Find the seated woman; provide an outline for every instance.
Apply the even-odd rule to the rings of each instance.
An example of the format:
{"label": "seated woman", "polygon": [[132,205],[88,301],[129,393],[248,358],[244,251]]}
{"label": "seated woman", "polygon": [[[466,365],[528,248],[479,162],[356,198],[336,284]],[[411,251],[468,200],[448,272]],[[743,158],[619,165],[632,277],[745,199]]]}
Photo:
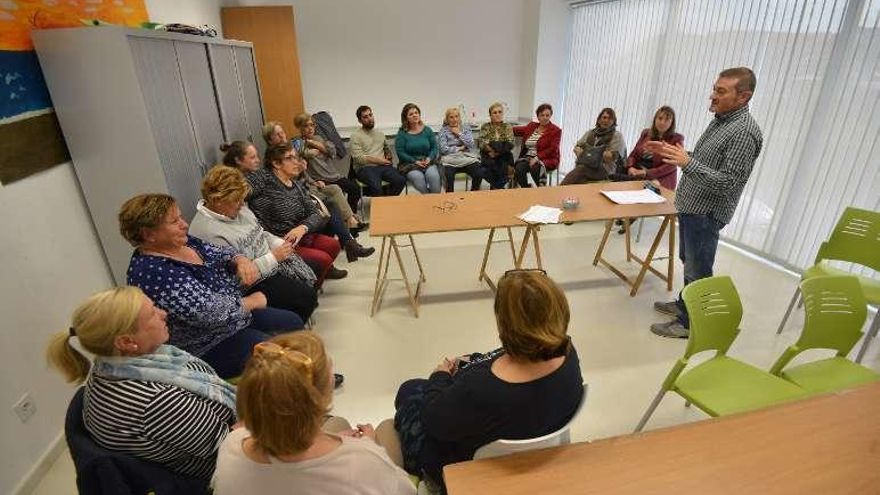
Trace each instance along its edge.
{"label": "seated woman", "polygon": [[[358,204],[362,194],[360,186],[354,181],[342,176],[331,161],[337,150],[333,143],[324,139],[316,133],[316,124],[309,113],[301,113],[294,118],[294,125],[300,130],[302,151],[297,150],[308,163],[307,174],[312,180],[329,185],[336,185],[344,192],[347,198],[347,203],[352,211],[358,211]],[[355,223],[348,226],[362,229],[366,226],[359,222],[356,215],[352,215]]]}
{"label": "seated woman", "polygon": [[649,141],[662,141],[674,145],[684,144],[684,136],[675,132],[675,112],[670,106],[662,106],[655,112],[651,128],[644,129],[625,163],[627,178],[654,180],[658,180],[663,187],[674,191],[677,184],[677,165],[664,163],[661,156],[652,154],[644,145]]}
{"label": "seated woman", "polygon": [[[235,421],[235,389],[219,377],[207,363],[171,345],[165,345],[169,338],[165,311],[159,308],[137,287],[123,286],[92,295],[73,312],[70,328],[53,336],[47,350],[48,361],[66,376],[69,382],[84,383],[83,422],[92,439],[103,448],[159,463],[178,473],[204,480],[206,487],[214,469],[218,447]],[[77,338],[81,347],[95,356],[93,363],[70,344],[73,337]]]}
{"label": "seated woman", "polygon": [[401,125],[395,139],[395,147],[399,160],[398,168],[402,174],[406,176],[410,184],[422,194],[441,192],[441,181],[440,172],[435,162],[438,156],[438,148],[434,132],[422,122],[419,106],[408,102],[401,111]]}
{"label": "seated woman", "polygon": [[562,185],[607,181],[615,169],[615,163],[625,145],[622,135],[616,130],[616,114],[612,108],[603,108],[597,118],[595,127],[587,132],[578,140],[574,150],[576,157],[576,167],[565,176]]}
{"label": "seated woman", "polygon": [[471,191],[480,190],[480,186],[483,179],[483,171],[472,133],[468,125],[462,123],[459,109],[455,107],[447,108],[445,113],[444,124],[439,133],[439,141],[440,161],[444,171],[447,192],[454,192],[455,175],[459,172],[464,172],[472,178]]}
{"label": "seated woman", "polygon": [[313,271],[296,253],[292,244],[263,230],[255,216],[243,202],[251,190],[244,176],[238,169],[220,165],[211,169],[203,179],[201,190],[203,199],[199,201],[195,215],[189,229],[190,234],[214,245],[231,247],[237,253],[253,261],[259,271],[257,281],[247,290],[262,292],[266,297],[268,306],[293,311],[307,321],[317,305],[316,277]]}
{"label": "seated woman", "polygon": [[234,252],[231,248],[214,246],[187,235],[187,224],[173,198],[164,194],[142,194],[127,201],[122,205],[119,215],[120,230],[123,236],[135,249],[129,265],[127,283],[139,287],[160,308],[168,313],[171,344],[207,361],[221,377],[227,378],[239,375],[254,344],[269,338],[267,334],[304,328],[303,320],[295,312],[268,307],[265,294],[256,290],[248,290],[243,297],[241,285],[249,286],[257,281],[259,271],[250,259]]}
{"label": "seated woman", "polygon": [[[308,173],[302,173],[300,179],[307,185],[309,192],[324,202],[331,213],[340,216],[346,227],[358,232],[364,227],[355,214],[352,208],[346,199],[342,189],[339,185],[326,183],[320,180],[313,179]],[[294,147],[294,140],[289,140],[280,122],[270,121],[263,126],[263,137],[268,147],[285,143],[289,144],[294,148],[298,155],[303,156],[304,148],[301,141]]]}
{"label": "seated woman", "polygon": [[249,205],[265,229],[293,244],[298,252],[306,261],[317,262],[321,267],[316,271],[321,281],[325,275],[329,278],[343,278],[347,273],[332,266],[341,246],[329,235],[334,235],[344,244],[347,260],[353,262],[360,258],[372,255],[376,249],[361,247],[338,218],[322,210],[298,180],[305,170],[306,163],[291,146],[286,143],[269,147],[266,152],[264,168],[247,177],[252,186],[259,182],[261,193],[251,195],[248,200]]}
{"label": "seated woman", "polygon": [[383,448],[374,441],[375,433],[370,425],[359,425],[357,430],[330,433],[325,422],[332,400],[332,364],[319,337],[313,331],[279,336],[257,346],[238,385],[237,410],[245,427],[234,430],[224,440],[219,450],[214,482],[215,495],[250,493],[278,494],[295,492],[305,494],[416,494],[415,488],[404,471],[393,463]]}
{"label": "seated woman", "polygon": [[540,270],[509,271],[499,280],[494,307],[501,348],[483,355],[477,354],[454,360],[444,359],[427,380],[419,379],[410,380],[401,385],[395,401],[397,412],[394,423],[402,444],[402,453],[406,469],[413,474],[424,474],[435,483],[441,483],[443,465],[471,459],[478,448],[497,439],[528,439],[551,433],[566,425],[579,406],[584,391],[578,356],[566,333],[569,321],[569,307],[563,291]]}
{"label": "seated woman", "polygon": [[225,143],[220,146],[220,151],[224,153],[222,163],[227,166],[236,168],[245,174],[259,170],[261,165],[261,160],[257,149],[255,145],[247,141],[237,140],[227,144]]}
{"label": "seated woman", "polygon": [[538,122],[531,122],[524,126],[513,126],[513,134],[524,139],[520,154],[514,166],[515,172],[515,179],[520,187],[530,187],[527,174],[530,174],[535,184],[540,187],[547,185],[547,171],[558,168],[560,157],[559,145],[561,138],[561,129],[550,121],[553,113],[551,104],[543,103],[537,107],[536,112]]}
{"label": "seated woman", "polygon": [[489,107],[490,122],[483,124],[480,129],[481,149],[481,161],[484,168],[484,177],[489,182],[491,190],[504,188],[508,181],[508,169],[513,166],[513,160],[512,151],[514,143],[514,139],[512,126],[504,122],[504,113],[503,104],[496,102]]}

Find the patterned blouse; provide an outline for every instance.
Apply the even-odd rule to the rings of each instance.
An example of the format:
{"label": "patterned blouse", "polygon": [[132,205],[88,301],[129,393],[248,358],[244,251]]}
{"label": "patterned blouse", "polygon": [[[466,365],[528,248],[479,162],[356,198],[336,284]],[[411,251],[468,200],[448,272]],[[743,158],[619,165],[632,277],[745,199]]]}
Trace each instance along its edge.
{"label": "patterned blouse", "polygon": [[483,149],[488,149],[489,143],[493,142],[504,141],[510,142],[512,146],[514,142],[514,136],[512,126],[509,124],[504,122],[498,123],[487,122],[481,126],[480,133],[480,137]]}
{"label": "patterned blouse", "polygon": [[199,357],[230,336],[249,325],[251,316],[242,304],[238,280],[230,268],[232,259],[237,255],[231,248],[214,246],[189,235],[187,245],[196,251],[203,261],[202,265],[192,264],[166,257],[140,253],[137,249],[132,255],[127,274],[127,284],[138,287],[159,307],[168,313],[167,320],[170,336],[169,343]]}
{"label": "patterned blouse", "polygon": [[464,124],[460,126],[460,131],[458,135],[452,132],[450,126],[444,125],[439,132],[439,146],[441,155],[446,155],[458,152],[460,147],[464,146],[465,149],[460,151],[476,151],[476,147],[470,126]]}

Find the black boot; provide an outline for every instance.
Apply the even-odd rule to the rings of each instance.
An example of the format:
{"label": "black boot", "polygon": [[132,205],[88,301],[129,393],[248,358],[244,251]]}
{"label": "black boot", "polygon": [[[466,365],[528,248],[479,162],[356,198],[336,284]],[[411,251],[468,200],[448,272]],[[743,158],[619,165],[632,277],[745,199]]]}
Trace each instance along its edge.
{"label": "black boot", "polygon": [[330,266],[325,277],[327,279],[341,279],[346,277],[348,273],[346,270],[340,269],[332,265]]}
{"label": "black boot", "polygon": [[348,262],[352,262],[357,261],[358,258],[367,257],[371,255],[375,252],[375,248],[366,248],[357,243],[356,239],[352,239],[345,243],[345,247],[346,257]]}

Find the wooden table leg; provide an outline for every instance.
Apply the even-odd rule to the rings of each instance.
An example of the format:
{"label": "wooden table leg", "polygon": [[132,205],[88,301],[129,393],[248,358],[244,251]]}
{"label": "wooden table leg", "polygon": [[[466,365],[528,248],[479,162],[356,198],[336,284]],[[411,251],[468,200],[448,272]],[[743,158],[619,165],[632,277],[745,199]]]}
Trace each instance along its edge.
{"label": "wooden table leg", "polygon": [[658,248],[664,232],[670,224],[670,217],[667,215],[662,223],[646,257],[642,262],[642,265],[639,273],[635,281],[632,286],[630,293],[631,296],[635,296],[647,272],[651,266],[655,253]]}
{"label": "wooden table leg", "polygon": [[493,241],[496,228],[491,228],[489,232],[488,240],[487,241],[479,274],[478,281],[482,281],[484,278],[488,280],[488,276],[486,272],[486,269],[489,255]]}
{"label": "wooden table leg", "polygon": [[[387,265],[389,260],[390,250],[386,250],[386,248],[388,237],[383,236],[380,251],[379,262],[377,270],[376,279],[371,307],[371,311],[370,316],[373,317],[378,308],[380,299],[387,277]],[[384,274],[383,271],[383,264],[384,266]]]}
{"label": "wooden table leg", "polygon": [[513,238],[512,229],[509,227],[507,227],[508,240],[509,246],[511,250],[512,259],[515,263],[516,257],[515,248]]}
{"label": "wooden table leg", "polygon": [[631,239],[631,226],[629,217],[624,219],[625,239],[627,262],[630,262],[632,258]]}
{"label": "wooden table leg", "polygon": [[412,235],[408,235],[410,246],[413,251],[415,258],[419,271],[420,279],[422,282],[426,282],[426,279],[419,255],[413,239]]}
{"label": "wooden table leg", "polygon": [[395,237],[392,236],[390,242],[400,270],[402,278],[404,284],[412,307],[417,318],[419,315],[419,306],[416,297],[419,288],[414,292],[411,287],[407,276],[405,267],[400,254],[398,245]]}
{"label": "wooden table leg", "polygon": [[532,225],[528,225],[525,232],[520,248],[518,255],[515,260],[515,264],[514,265],[515,269],[521,269],[526,250],[531,237],[534,226]]}
{"label": "wooden table leg", "polygon": [[613,219],[606,220],[606,226],[604,234],[601,241],[594,258],[593,265],[596,266],[601,258],[608,239],[610,233],[613,226]]}
{"label": "wooden table leg", "polygon": [[535,226],[532,230],[532,235],[535,253],[537,262],[537,266],[539,269],[543,269],[541,251],[538,236],[537,234],[541,226]]}

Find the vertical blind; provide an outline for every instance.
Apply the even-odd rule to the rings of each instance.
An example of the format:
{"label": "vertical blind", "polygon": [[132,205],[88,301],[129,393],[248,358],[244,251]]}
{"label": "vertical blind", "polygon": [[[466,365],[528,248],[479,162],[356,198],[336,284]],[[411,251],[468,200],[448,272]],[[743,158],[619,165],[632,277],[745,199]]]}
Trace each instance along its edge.
{"label": "vertical blind", "polygon": [[851,206],[880,211],[880,69],[880,0],[620,0],[581,4],[574,8],[570,64],[564,102],[563,173],[574,166],[570,151],[579,137],[593,125],[600,110],[607,106],[616,109],[618,128],[631,148],[642,129],[650,126],[654,111],[663,104],[675,108],[677,131],[685,135],[685,146],[690,150],[712,117],[708,110],[710,91],[719,71],[729,67],[748,66],[756,72],[758,84],[749,108],[764,132],[764,146],[732,222],[721,232],[724,239],[796,270],[811,265],[821,242],[826,239],[844,208]]}

